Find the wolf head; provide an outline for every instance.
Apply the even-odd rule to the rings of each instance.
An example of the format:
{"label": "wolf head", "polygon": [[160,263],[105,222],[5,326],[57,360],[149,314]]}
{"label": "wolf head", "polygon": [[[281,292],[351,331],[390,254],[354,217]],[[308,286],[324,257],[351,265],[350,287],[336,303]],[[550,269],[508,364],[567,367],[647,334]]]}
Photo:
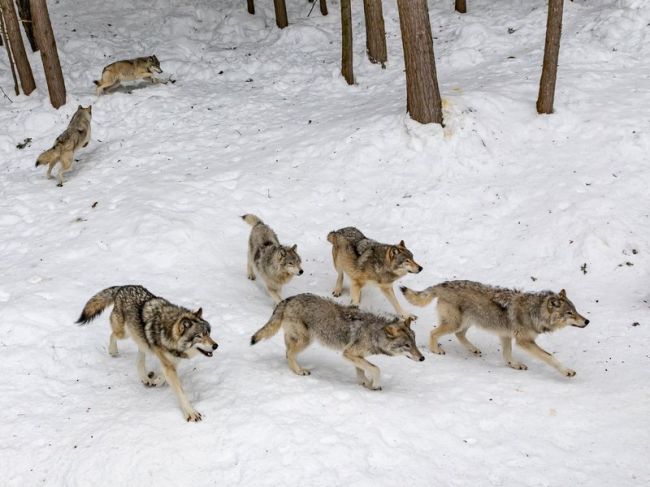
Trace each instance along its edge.
{"label": "wolf head", "polygon": [[579,314],[574,305],[567,297],[564,288],[558,293],[550,293],[545,301],[546,311],[548,315],[548,320],[552,330],[562,328],[566,326],[573,326],[583,328],[589,324],[589,320]]}
{"label": "wolf head", "polygon": [[211,328],[210,324],[202,318],[202,310],[200,307],[197,311],[193,312],[188,311],[181,316],[174,325],[173,331],[177,338],[177,348],[189,356],[192,356],[199,352],[208,357],[212,357],[213,351],[217,349],[219,345],[210,337]]}
{"label": "wolf head", "polygon": [[278,260],[279,258],[279,263],[282,269],[292,275],[302,275],[303,271],[301,267],[301,259],[297,251],[297,245],[294,245],[290,247],[284,246],[280,249]]}
{"label": "wolf head", "polygon": [[423,268],[413,260],[413,254],[407,249],[403,240],[396,245],[388,248],[386,256],[386,261],[392,271],[401,276],[410,273],[419,273]]}
{"label": "wolf head", "polygon": [[160,64],[158,59],[155,54],[147,58],[147,66],[149,71],[151,72],[162,73],[162,69],[160,68]]}
{"label": "wolf head", "polygon": [[424,357],[418,349],[416,345],[414,332],[410,329],[411,318],[408,318],[404,321],[396,320],[383,328],[383,336],[380,337],[380,346],[385,353],[392,356],[405,355],[410,359],[416,361],[424,361]]}

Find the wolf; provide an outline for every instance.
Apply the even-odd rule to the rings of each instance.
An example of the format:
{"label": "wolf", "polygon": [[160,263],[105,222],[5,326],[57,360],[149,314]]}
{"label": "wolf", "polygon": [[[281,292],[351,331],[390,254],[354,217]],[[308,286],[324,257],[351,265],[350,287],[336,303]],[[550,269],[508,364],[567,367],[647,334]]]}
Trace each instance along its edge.
{"label": "wolf", "polygon": [[413,260],[413,254],[407,249],[403,240],[396,245],[384,244],[368,238],[355,227],[346,227],[329,233],[327,239],[332,245],[332,251],[334,266],[338,274],[337,280],[332,294],[336,297],[341,296],[345,272],[351,280],[350,291],[352,305],[359,305],[361,298],[361,289],[367,283],[372,283],[377,285],[400,316],[416,319],[416,316],[408,313],[402,308],[395,295],[393,288],[393,282],[408,273],[420,273],[423,268]]}
{"label": "wolf", "polygon": [[[186,420],[196,422],[202,419],[201,414],[192,407],[183,390],[178,376],[176,366],[179,359],[192,357],[199,354],[210,358],[219,345],[210,337],[211,325],[202,318],[202,308],[194,311],[175,305],[164,299],[156,296],[142,286],[135,285],[109,287],[94,295],[86,304],[76,323],[85,324],[96,318],[107,306],[114,305],[110,318],[112,333],[110,337],[108,351],[113,358],[118,355],[117,340],[125,338],[130,335],[138,347],[137,370],[143,384],[151,387],[163,385],[165,381],[169,383],[177,397]],[[145,358],[147,353],[152,354],[158,358],[162,366],[163,376],[146,371]]]}
{"label": "wolf", "polygon": [[431,332],[429,347],[432,352],[439,354],[445,353],[438,343],[438,338],[447,334],[454,333],[462,345],[477,356],[482,352],[465,337],[468,327],[474,324],[500,336],[501,340],[503,358],[509,367],[519,370],[524,370],[528,367],[512,358],[512,340],[533,356],[555,368],[562,374],[568,377],[575,376],[576,372],[564,366],[555,358],[536,344],[535,339],[539,334],[551,332],[569,325],[582,328],[589,324],[589,320],[579,314],[574,305],[567,297],[564,289],[557,293],[550,291],[528,292],[492,286],[470,281],[447,281],[418,292],[401,286],[401,291],[410,303],[419,306],[424,306],[430,303],[434,298],[438,298],[437,307],[440,325]]}
{"label": "wolf", "polygon": [[241,218],[252,227],[249,239],[248,249],[247,270],[248,279],[256,280],[255,270],[261,276],[267,287],[269,294],[276,304],[282,300],[280,294],[282,286],[286,284],[296,275],[302,275],[301,259],[297,251],[297,245],[287,246],[281,245],[276,234],[272,229],[256,216],[251,214],[245,214]]}
{"label": "wolf", "polygon": [[283,327],[287,361],[291,370],[298,375],[309,375],[310,371],[300,366],[296,360],[297,354],[306,349],[315,338],[324,345],[343,352],[343,357],[354,365],[356,369],[358,383],[371,390],[380,390],[380,369],[364,358],[369,355],[381,354],[391,356],[405,355],[415,361],[423,361],[424,357],[417,348],[414,334],[410,327],[411,319],[402,320],[396,317],[384,317],[360,310],[357,306],[344,306],[322,297],[307,293],[287,298],[278,304],[268,322],[251,337],[251,346],[274,335]]}
{"label": "wolf", "polygon": [[158,58],[154,55],[146,57],[141,57],[133,59],[117,61],[108,65],[103,69],[101,79],[95,81],[97,97],[105,91],[116,86],[120,83],[126,81],[131,81],[143,79],[149,79],[153,84],[160,83],[166,84],[167,81],[155,78],[154,74],[162,72]]}
{"label": "wolf", "polygon": [[52,178],[51,172],[58,161],[61,165],[58,174],[58,186],[62,188],[64,180],[63,174],[72,167],[74,153],[79,149],[88,145],[91,135],[92,106],[84,107],[79,105],[77,110],[71,119],[66,130],[57,137],[52,148],[45,151],[38,156],[35,166],[48,165],[47,177]]}

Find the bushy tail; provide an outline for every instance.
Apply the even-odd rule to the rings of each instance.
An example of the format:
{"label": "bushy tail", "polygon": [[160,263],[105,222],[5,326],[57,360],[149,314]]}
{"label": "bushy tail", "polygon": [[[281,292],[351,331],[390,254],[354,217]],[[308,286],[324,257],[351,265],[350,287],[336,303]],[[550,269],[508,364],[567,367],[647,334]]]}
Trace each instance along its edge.
{"label": "bushy tail", "polygon": [[437,295],[436,290],[436,286],[430,287],[422,291],[415,291],[410,289],[405,286],[401,286],[400,289],[403,294],[408,302],[414,305],[423,307],[431,303],[431,302]]}
{"label": "bushy tail", "polygon": [[40,154],[36,161],[35,167],[42,165],[46,165],[57,159],[59,157],[60,153],[59,149],[55,146],[47,150]]}
{"label": "bushy tail", "polygon": [[251,345],[254,345],[262,340],[270,338],[276,334],[280,330],[283,320],[283,316],[288,300],[288,299],[279,303],[274,310],[272,315],[266,324],[251,337]]}
{"label": "bushy tail", "polygon": [[109,305],[113,304],[115,295],[121,286],[114,286],[103,290],[93,296],[86,304],[79,318],[76,323],[81,324],[86,324],[98,316]]}
{"label": "bushy tail", "polygon": [[263,223],[261,219],[258,217],[252,214],[246,214],[241,216],[242,219],[247,223],[252,226],[254,226],[258,224],[259,223]]}

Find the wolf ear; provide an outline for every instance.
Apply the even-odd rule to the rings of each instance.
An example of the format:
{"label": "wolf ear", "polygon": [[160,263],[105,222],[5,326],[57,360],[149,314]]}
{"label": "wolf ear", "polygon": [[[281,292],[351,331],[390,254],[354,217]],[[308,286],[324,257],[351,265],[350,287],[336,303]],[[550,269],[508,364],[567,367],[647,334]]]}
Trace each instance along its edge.
{"label": "wolf ear", "polygon": [[199,318],[202,318],[202,309],[201,306],[196,312],[195,310],[194,315]]}
{"label": "wolf ear", "polygon": [[176,325],[177,329],[179,335],[182,335],[191,325],[190,321],[186,318],[181,318],[177,323]]}
{"label": "wolf ear", "polygon": [[413,318],[410,316],[408,316],[403,322],[406,327],[410,328],[411,322],[412,324]]}
{"label": "wolf ear", "polygon": [[78,110],[83,109],[82,105],[78,105]]}
{"label": "wolf ear", "polygon": [[566,297],[566,292],[563,288],[559,293],[559,296],[563,299],[567,298]]}
{"label": "wolf ear", "polygon": [[561,302],[560,299],[559,299],[552,297],[549,300],[549,307],[553,307],[558,308],[561,306]]}
{"label": "wolf ear", "polygon": [[296,251],[297,247],[297,244],[295,244],[289,249],[292,251]]}
{"label": "wolf ear", "polygon": [[393,338],[397,336],[398,335],[400,330],[399,326],[395,325],[389,325],[383,328],[385,333],[388,338]]}
{"label": "wolf ear", "polygon": [[399,247],[401,247],[406,248],[404,240],[402,240],[396,245]]}
{"label": "wolf ear", "polygon": [[399,249],[395,246],[391,246],[388,251],[387,254],[388,259],[391,260],[395,258],[398,254],[399,253]]}

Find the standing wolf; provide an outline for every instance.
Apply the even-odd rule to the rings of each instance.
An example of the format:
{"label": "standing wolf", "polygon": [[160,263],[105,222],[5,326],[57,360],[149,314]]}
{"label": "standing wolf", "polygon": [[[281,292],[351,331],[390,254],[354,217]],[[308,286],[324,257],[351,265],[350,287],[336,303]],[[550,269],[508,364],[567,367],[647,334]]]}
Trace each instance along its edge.
{"label": "standing wolf", "polygon": [[155,78],[154,74],[162,72],[158,58],[155,55],[151,56],[118,61],[108,65],[103,69],[101,79],[94,81],[96,87],[96,93],[99,97],[104,91],[116,86],[120,83],[126,81],[133,81],[143,79],[149,79],[153,84],[160,83],[166,84],[167,81]]}
{"label": "standing wolf", "polygon": [[297,354],[306,349],[315,338],[326,346],[343,351],[343,357],[352,363],[356,368],[358,383],[371,390],[380,390],[380,369],[364,358],[369,355],[381,354],[390,356],[405,355],[416,362],[425,360],[416,346],[414,333],[410,328],[410,319],[401,322],[397,317],[387,318],[363,311],[355,306],[344,306],[327,299],[308,293],[289,297],[277,305],[269,321],[251,337],[251,345],[275,335],[281,327],[284,328],[284,337],[287,350],[286,355],[289,366],[293,372],[299,375],[309,375],[310,371],[301,367],[296,360]]}
{"label": "standing wolf", "polygon": [[434,298],[438,298],[437,308],[440,324],[430,334],[430,351],[440,354],[445,353],[438,343],[438,338],[447,334],[454,333],[463,346],[476,355],[482,354],[465,336],[469,327],[474,324],[500,336],[502,344],[504,361],[511,367],[520,370],[528,369],[526,365],[512,359],[512,338],[528,353],[552,366],[565,376],[574,376],[576,372],[563,366],[558,360],[535,343],[536,337],[540,334],[554,331],[569,325],[583,328],[588,325],[589,320],[580,315],[563,290],[558,293],[547,291],[534,293],[495,287],[471,281],[448,281],[417,292],[401,286],[401,290],[409,302],[418,306],[424,306],[430,303]]}
{"label": "standing wolf", "polygon": [[77,110],[71,119],[66,130],[57,137],[52,148],[41,153],[37,159],[35,166],[48,165],[47,177],[52,178],[51,172],[58,161],[61,165],[58,174],[58,186],[61,187],[64,181],[63,174],[72,167],[74,153],[79,149],[88,145],[91,133],[92,106],[84,107],[79,105]]}
{"label": "standing wolf", "polygon": [[407,249],[403,240],[396,245],[384,244],[367,238],[357,229],[353,227],[347,227],[328,233],[327,240],[333,245],[332,250],[334,266],[338,273],[336,284],[333,293],[335,297],[341,296],[345,272],[351,280],[350,291],[352,304],[359,305],[361,298],[361,289],[367,283],[373,283],[377,285],[401,317],[417,318],[406,312],[398,302],[393,289],[393,282],[408,273],[419,273],[423,268],[413,260],[413,254]]}
{"label": "standing wolf", "polygon": [[[198,352],[210,358],[219,345],[210,337],[211,325],[202,318],[202,309],[193,312],[185,308],[177,306],[162,298],[157,297],[141,286],[128,285],[110,287],[96,294],[87,302],[77,323],[85,324],[95,318],[109,305],[114,305],[110,318],[112,332],[109,343],[108,353],[114,357],[118,354],[117,339],[125,339],[129,334],[138,345],[137,368],[140,379],[146,386],[158,386],[168,382],[178,397],[182,411],[188,421],[201,421],[201,414],[193,408],[182,389],[176,368],[179,359],[194,357]],[[159,359],[162,365],[164,377],[145,371],[145,353],[151,353]]]}
{"label": "standing wolf", "polygon": [[241,218],[252,227],[249,239],[248,250],[247,269],[248,279],[255,280],[256,276],[255,271],[261,276],[267,287],[269,294],[276,304],[282,300],[280,293],[283,285],[287,284],[295,275],[302,275],[301,259],[297,252],[297,245],[289,246],[281,245],[274,231],[256,216],[251,214],[245,214]]}

